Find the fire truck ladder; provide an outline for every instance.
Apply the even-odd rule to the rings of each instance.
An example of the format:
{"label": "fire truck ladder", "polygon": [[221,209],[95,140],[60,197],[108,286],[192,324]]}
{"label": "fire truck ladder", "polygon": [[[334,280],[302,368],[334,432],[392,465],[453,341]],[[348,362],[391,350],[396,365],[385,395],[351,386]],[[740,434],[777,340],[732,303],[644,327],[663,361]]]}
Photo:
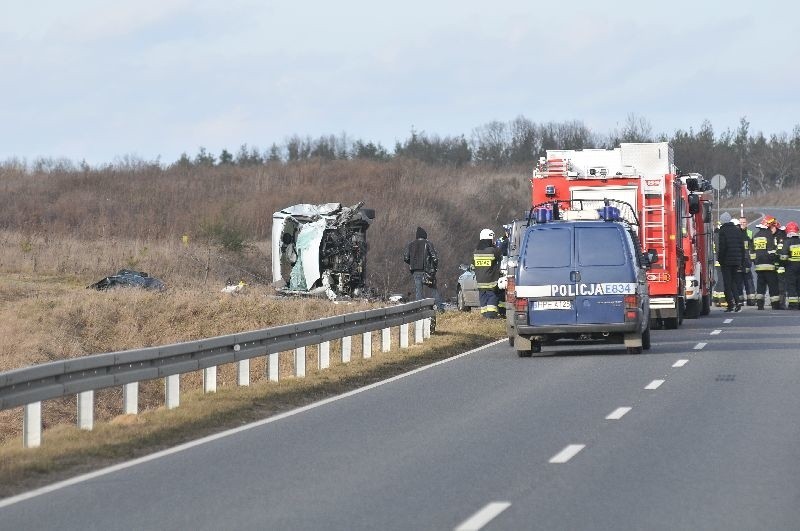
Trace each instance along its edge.
{"label": "fire truck ladder", "polygon": [[666,261],[666,232],[664,224],[665,220],[665,193],[663,189],[660,194],[647,194],[646,196],[642,187],[642,201],[643,209],[642,231],[643,229],[642,240],[645,251],[654,247],[657,250],[660,258],[658,263],[654,264],[654,268],[663,268]]}

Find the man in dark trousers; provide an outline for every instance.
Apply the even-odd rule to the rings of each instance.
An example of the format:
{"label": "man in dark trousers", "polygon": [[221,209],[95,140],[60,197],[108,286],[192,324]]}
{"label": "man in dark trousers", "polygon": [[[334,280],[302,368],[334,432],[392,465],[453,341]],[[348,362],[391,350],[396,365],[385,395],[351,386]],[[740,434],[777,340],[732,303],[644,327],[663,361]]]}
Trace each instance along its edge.
{"label": "man in dark trousers", "polygon": [[473,263],[477,285],[479,293],[481,315],[486,318],[499,318],[505,316],[505,301],[501,296],[501,291],[497,284],[501,274],[502,253],[494,244],[494,232],[490,229],[483,229],[480,233],[480,238],[476,249],[473,254]]}
{"label": "man in dark trousers", "polygon": [[741,312],[741,287],[737,289],[740,272],[744,266],[745,243],[743,234],[738,224],[738,220],[733,220],[729,212],[724,212],[720,217],[721,224],[718,235],[719,244],[717,251],[723,279],[725,298],[727,302],[726,312]]}
{"label": "man in dark trousers", "polygon": [[444,312],[444,304],[436,286],[436,273],[438,266],[438,255],[432,243],[427,240],[427,232],[419,226],[416,230],[416,239],[407,245],[403,256],[404,262],[408,265],[415,284],[415,300],[423,299],[423,286],[427,286],[431,289],[437,308],[440,312]]}

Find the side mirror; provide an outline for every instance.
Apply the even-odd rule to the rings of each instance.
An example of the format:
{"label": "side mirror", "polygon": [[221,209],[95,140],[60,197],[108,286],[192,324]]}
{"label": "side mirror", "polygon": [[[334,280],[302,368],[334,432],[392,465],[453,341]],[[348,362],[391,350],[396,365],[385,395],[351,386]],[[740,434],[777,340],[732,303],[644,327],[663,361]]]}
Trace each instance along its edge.
{"label": "side mirror", "polygon": [[704,205],[703,220],[704,223],[711,223],[712,221],[712,206],[710,203],[706,202]]}
{"label": "side mirror", "polygon": [[700,199],[698,195],[693,194],[688,196],[688,200],[689,212],[692,216],[700,212]]}
{"label": "side mirror", "polygon": [[654,249],[648,249],[647,253],[645,255],[647,259],[649,264],[654,264],[658,262],[658,255],[656,250]]}

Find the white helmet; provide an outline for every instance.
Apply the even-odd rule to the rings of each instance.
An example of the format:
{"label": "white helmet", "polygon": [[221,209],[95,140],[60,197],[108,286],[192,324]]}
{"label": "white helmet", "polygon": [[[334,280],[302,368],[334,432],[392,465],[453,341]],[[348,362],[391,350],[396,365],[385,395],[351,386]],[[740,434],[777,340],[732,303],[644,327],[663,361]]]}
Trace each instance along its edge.
{"label": "white helmet", "polygon": [[494,238],[494,232],[490,229],[482,229],[480,233],[480,240],[493,240]]}

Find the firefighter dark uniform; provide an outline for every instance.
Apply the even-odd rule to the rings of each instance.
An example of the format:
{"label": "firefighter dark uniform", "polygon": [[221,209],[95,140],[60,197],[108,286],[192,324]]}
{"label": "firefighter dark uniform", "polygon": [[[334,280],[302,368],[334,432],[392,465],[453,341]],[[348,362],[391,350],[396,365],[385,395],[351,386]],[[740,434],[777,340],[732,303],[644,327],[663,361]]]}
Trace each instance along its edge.
{"label": "firefighter dark uniform", "polygon": [[[778,282],[778,288],[780,297],[779,304],[780,309],[786,309],[786,298],[787,292],[785,268],[784,264],[779,259],[776,263],[776,270]],[[782,251],[783,243],[786,238],[786,232],[782,227],[780,229],[776,220],[776,227],[778,227],[773,234],[776,242],[776,254],[780,255]]]}
{"label": "firefighter dark uniform", "polygon": [[724,293],[724,284],[720,264],[717,256],[718,246],[719,226],[714,229],[713,240],[713,248],[715,260],[714,265],[714,282],[713,286],[712,297],[715,306],[720,307],[727,306]]}
{"label": "firefighter dark uniform", "polygon": [[498,281],[501,275],[502,252],[493,244],[494,234],[490,229],[481,230],[479,244],[473,254],[473,263],[477,286],[479,293],[481,315],[487,318],[497,318],[505,315],[505,300],[501,296],[501,291],[498,286]]}
{"label": "firefighter dark uniform", "polygon": [[754,306],[756,303],[756,294],[752,271],[752,262],[755,256],[752,248],[753,244],[752,242],[753,232],[747,228],[746,219],[741,217],[740,224],[745,242],[745,261],[742,273],[742,282],[747,306]]}
{"label": "firefighter dark uniform", "polygon": [[778,309],[780,304],[780,296],[775,262],[778,257],[775,238],[769,228],[765,225],[759,225],[759,231],[753,236],[753,250],[755,254],[754,267],[757,276],[756,289],[756,303],[759,310],[764,309],[767,288],[769,290],[769,298],[770,306],[774,309]]}
{"label": "firefighter dark uniform", "polygon": [[796,222],[789,222],[786,226],[787,237],[783,242],[780,258],[785,268],[786,290],[786,298],[788,305],[788,309],[796,310],[800,309],[800,236],[798,236],[798,226]]}

